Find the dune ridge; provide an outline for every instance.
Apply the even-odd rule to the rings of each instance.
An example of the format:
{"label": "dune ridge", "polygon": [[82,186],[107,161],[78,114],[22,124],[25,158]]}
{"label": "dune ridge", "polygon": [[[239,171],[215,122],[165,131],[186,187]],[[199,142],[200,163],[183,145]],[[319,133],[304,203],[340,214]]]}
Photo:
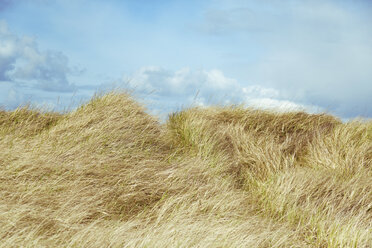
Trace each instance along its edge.
{"label": "dune ridge", "polygon": [[126,92],[112,92],[95,97],[74,111],[65,114],[41,111],[26,107],[11,111],[0,111],[0,247],[372,247],[372,122],[368,120],[356,120],[344,123],[329,114],[309,114],[302,112],[283,113],[232,106],[194,107],[170,114],[166,124],[161,124]]}

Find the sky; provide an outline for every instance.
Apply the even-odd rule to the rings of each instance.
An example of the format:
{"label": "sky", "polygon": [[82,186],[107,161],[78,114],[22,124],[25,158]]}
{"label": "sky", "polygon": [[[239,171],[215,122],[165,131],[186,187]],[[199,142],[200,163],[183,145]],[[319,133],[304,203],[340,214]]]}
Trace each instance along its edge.
{"label": "sky", "polygon": [[326,112],[344,119],[360,117],[372,118],[372,1],[366,0],[213,0],[9,0],[0,0],[0,107],[6,109],[12,109],[27,104],[60,111],[70,110],[87,101],[96,93],[117,89],[127,89],[153,113],[162,116],[189,106],[205,106],[215,104],[241,104],[258,108],[286,111],[291,110],[303,110],[311,113]]}

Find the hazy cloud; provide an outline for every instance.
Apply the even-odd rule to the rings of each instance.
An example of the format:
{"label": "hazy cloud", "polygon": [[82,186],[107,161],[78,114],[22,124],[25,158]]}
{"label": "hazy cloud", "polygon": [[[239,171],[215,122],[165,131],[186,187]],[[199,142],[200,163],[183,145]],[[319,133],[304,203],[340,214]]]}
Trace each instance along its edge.
{"label": "hazy cloud", "polygon": [[12,83],[6,82],[1,82],[0,99],[0,109],[5,108],[3,107],[12,109],[15,108],[24,102],[24,97],[23,93],[19,92],[19,91]]}
{"label": "hazy cloud", "polygon": [[8,73],[14,69],[14,65],[16,61],[18,54],[17,48],[16,41],[17,40],[15,36],[9,33],[8,29],[5,23],[0,21],[0,81],[10,80],[9,79]]}
{"label": "hazy cloud", "polygon": [[63,53],[55,51],[40,51],[35,40],[29,37],[19,37],[11,32],[9,30],[5,22],[0,22],[0,81],[9,81],[18,84],[22,84],[46,91],[66,92],[74,90],[75,86],[68,81],[68,76],[78,72],[69,66],[68,58]]}
{"label": "hazy cloud", "polygon": [[341,116],[348,117],[359,115],[372,117],[372,111],[372,69],[372,31],[370,23],[372,23],[372,5],[366,1],[258,1],[250,2],[237,0],[218,8],[212,8],[206,12],[203,27],[207,34],[215,34],[229,36],[233,33],[239,33],[249,40],[254,40],[263,52],[259,56],[257,61],[246,67],[247,79],[265,87],[271,87],[279,90],[290,99],[307,103],[319,105]]}
{"label": "hazy cloud", "polygon": [[205,12],[205,22],[201,26],[202,31],[215,35],[230,35],[239,32],[248,32],[253,33],[257,32],[259,33],[269,31],[268,27],[274,27],[276,23],[271,19],[267,19],[265,15],[258,13],[249,7],[241,6],[240,7],[230,8],[214,9],[210,9]]}

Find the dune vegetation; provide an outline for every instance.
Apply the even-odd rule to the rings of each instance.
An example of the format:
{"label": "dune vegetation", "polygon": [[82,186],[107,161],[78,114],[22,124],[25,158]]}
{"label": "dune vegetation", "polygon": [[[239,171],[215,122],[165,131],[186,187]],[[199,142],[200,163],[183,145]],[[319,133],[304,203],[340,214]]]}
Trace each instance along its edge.
{"label": "dune vegetation", "polygon": [[0,247],[372,247],[372,122],[368,120],[355,120],[344,123],[329,114],[309,114],[302,112],[283,113],[245,108],[241,106],[227,106],[197,107],[170,114],[166,123],[161,123],[125,92],[114,92],[95,97],[75,110],[64,114],[36,110],[26,106],[12,111],[0,111]]}

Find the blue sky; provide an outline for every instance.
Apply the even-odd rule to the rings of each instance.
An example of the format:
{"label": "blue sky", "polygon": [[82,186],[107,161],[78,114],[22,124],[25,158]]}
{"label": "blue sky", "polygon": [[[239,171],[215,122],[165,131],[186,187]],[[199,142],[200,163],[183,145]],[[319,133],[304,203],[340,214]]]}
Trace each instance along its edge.
{"label": "blue sky", "polygon": [[119,87],[132,89],[137,97],[147,105],[152,112],[162,115],[192,105],[243,103],[248,106],[286,110],[326,111],[344,118],[372,117],[372,1],[312,0],[304,1],[254,0],[207,0],[203,1],[189,0],[129,0],[125,1],[111,0],[0,0],[0,105],[10,109],[28,102],[51,107],[58,110],[72,108],[91,97],[96,91]]}

